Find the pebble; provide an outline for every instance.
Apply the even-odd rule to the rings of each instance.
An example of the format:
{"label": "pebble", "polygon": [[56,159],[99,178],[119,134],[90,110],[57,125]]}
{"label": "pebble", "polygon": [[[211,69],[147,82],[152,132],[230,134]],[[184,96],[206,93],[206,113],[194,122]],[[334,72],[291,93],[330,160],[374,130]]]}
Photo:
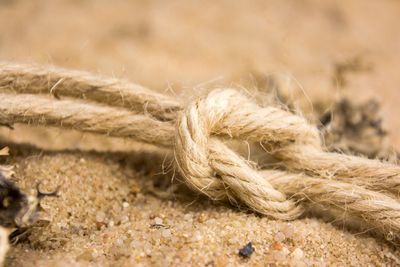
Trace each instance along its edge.
{"label": "pebble", "polygon": [[116,238],[115,243],[117,246],[122,246],[124,242],[123,241],[122,239],[117,239]]}
{"label": "pebble", "polygon": [[203,223],[207,220],[207,215],[205,213],[201,213],[198,217],[198,222]]}
{"label": "pebble", "polygon": [[144,244],[143,247],[144,252],[146,255],[150,255],[152,250],[152,245],[148,242]]}
{"label": "pebble", "polygon": [[163,220],[161,218],[157,217],[154,219],[154,223],[157,225],[162,225],[163,224]]}
{"label": "pebble", "polygon": [[133,240],[132,242],[131,240],[130,247],[133,248],[139,249],[141,246],[142,245],[140,241],[136,240]]}
{"label": "pebble", "polygon": [[303,249],[297,248],[291,253],[291,257],[296,260],[299,260],[303,258],[304,254],[305,253],[301,250]]}
{"label": "pebble", "polygon": [[252,247],[252,242],[250,242],[247,244],[239,250],[239,256],[244,257],[242,258],[247,258],[251,256],[255,250],[253,246]]}
{"label": "pebble", "polygon": [[89,250],[87,250],[85,251],[78,256],[77,255],[76,260],[92,261],[93,260],[93,256],[91,251]]}
{"label": "pebble", "polygon": [[231,238],[228,240],[228,243],[232,245],[233,244],[239,243],[237,242],[239,241],[237,236],[235,236]]}
{"label": "pebble", "polygon": [[279,250],[277,251],[282,250],[283,247],[281,243],[277,242],[274,242],[271,246],[273,250]]}
{"label": "pebble", "polygon": [[289,255],[290,251],[287,249],[289,248],[283,247],[281,251],[285,256]]}
{"label": "pebble", "polygon": [[153,240],[153,241],[158,242],[161,238],[161,232],[158,230],[154,231],[151,235],[151,236]]}
{"label": "pebble", "polygon": [[198,231],[196,231],[193,235],[191,239],[191,241],[196,242],[200,241],[203,238],[200,232]]}
{"label": "pebble", "polygon": [[289,239],[293,237],[294,232],[294,228],[293,225],[289,224],[285,226],[282,230],[282,232],[285,236],[285,237]]}
{"label": "pebble", "polygon": [[123,208],[128,208],[129,207],[129,203],[127,202],[123,202],[122,204]]}
{"label": "pebble", "polygon": [[127,216],[123,216],[121,219],[121,223],[125,223],[129,221],[129,217]]}
{"label": "pebble", "polygon": [[193,221],[193,215],[188,213],[189,214],[185,214],[183,218],[185,221],[189,222]]}
{"label": "pebble", "polygon": [[286,239],[285,235],[281,232],[279,232],[275,234],[274,239],[276,242],[282,242]]}
{"label": "pebble", "polygon": [[165,238],[170,238],[171,236],[171,230],[169,229],[166,229],[162,230],[162,236]]}
{"label": "pebble", "polygon": [[272,253],[274,259],[279,262],[285,261],[286,260],[286,256],[283,252],[279,251],[275,251],[274,253],[273,251],[273,255]]}
{"label": "pebble", "polygon": [[96,221],[100,223],[103,222],[104,222],[106,215],[104,212],[100,211],[96,213]]}

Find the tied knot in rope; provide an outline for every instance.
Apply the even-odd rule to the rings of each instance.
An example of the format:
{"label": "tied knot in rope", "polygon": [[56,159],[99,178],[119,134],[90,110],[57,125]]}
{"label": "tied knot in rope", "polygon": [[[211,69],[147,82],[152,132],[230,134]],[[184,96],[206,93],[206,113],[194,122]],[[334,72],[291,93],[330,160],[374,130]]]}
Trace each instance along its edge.
{"label": "tied knot in rope", "polygon": [[[46,67],[0,62],[0,126],[12,126],[19,123],[37,126],[57,127],[121,138],[127,138],[165,148],[175,149],[175,163],[185,182],[189,187],[215,200],[227,200],[237,205],[245,205],[257,212],[274,218],[287,220],[296,219],[304,210],[331,216],[337,221],[353,226],[354,221],[363,230],[379,233],[399,245],[400,235],[400,168],[397,164],[339,153],[326,151],[321,143],[320,134],[316,126],[310,125],[304,117],[288,112],[281,107],[259,106],[249,97],[233,89],[215,90],[186,106],[179,100],[128,82],[84,72],[51,67]],[[230,139],[259,144],[280,164],[280,169],[269,168],[263,169],[243,158],[225,143]]]}
{"label": "tied knot in rope", "polygon": [[267,179],[257,171],[254,163],[250,163],[233,151],[222,141],[221,137],[233,138],[260,143],[271,149],[281,149],[294,143],[305,144],[320,147],[320,139],[317,130],[306,122],[304,118],[297,116],[278,108],[271,107],[261,108],[241,93],[231,89],[213,91],[206,96],[188,105],[186,109],[178,116],[175,149],[175,156],[178,167],[186,183],[193,189],[206,195],[215,200],[227,199],[233,203],[244,203],[252,209],[260,213],[276,218],[289,220],[298,217],[302,212],[302,208],[296,204],[294,200],[287,199],[285,194],[275,189]]}

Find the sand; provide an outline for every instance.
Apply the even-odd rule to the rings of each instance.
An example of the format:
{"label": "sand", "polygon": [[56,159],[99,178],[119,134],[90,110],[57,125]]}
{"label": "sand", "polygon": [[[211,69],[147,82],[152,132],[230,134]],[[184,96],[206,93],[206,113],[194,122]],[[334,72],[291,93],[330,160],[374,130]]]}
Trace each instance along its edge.
{"label": "sand", "polygon": [[[385,127],[389,132],[389,143],[396,149],[400,149],[400,121],[397,117],[400,77],[396,72],[400,67],[400,43],[397,26],[400,20],[400,3],[392,0],[379,1],[251,1],[141,1],[88,1],[60,0],[18,1],[0,1],[0,59],[5,60],[54,64],[127,79],[164,93],[189,98],[202,91],[204,87],[236,85],[263,93],[271,84],[271,76],[289,79],[291,85],[285,90],[296,106],[308,115],[327,108],[341,96],[347,96],[356,103],[372,98],[381,102]],[[228,205],[213,202],[170,184],[173,174],[167,152],[128,140],[109,139],[75,132],[17,127],[14,131],[1,129],[0,142],[10,147],[11,153],[5,163],[16,165],[16,183],[28,193],[40,180],[44,189],[50,190],[61,184],[60,198],[46,199],[43,206],[52,219],[48,227],[33,229],[29,238],[12,247],[5,262],[7,266],[185,266],[264,266],[269,264],[300,266],[344,266],[392,266],[400,264],[400,252],[383,240],[311,217],[289,222],[274,221]],[[237,251],[251,241],[256,251],[247,259],[240,258]],[[29,143],[36,146],[21,145]]]}

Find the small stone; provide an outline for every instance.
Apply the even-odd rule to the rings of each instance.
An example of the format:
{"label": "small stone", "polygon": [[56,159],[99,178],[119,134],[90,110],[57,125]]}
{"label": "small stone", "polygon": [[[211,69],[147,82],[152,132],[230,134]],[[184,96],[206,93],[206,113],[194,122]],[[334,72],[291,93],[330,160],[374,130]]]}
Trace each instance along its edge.
{"label": "small stone", "polygon": [[275,260],[275,261],[282,262],[286,260],[286,255],[280,251],[275,251],[273,254],[273,256]]}
{"label": "small stone", "polygon": [[133,248],[137,249],[141,247],[142,246],[141,242],[137,240],[134,240],[130,242],[130,247]]}
{"label": "small stone", "polygon": [[157,231],[153,231],[153,233],[151,235],[152,239],[154,242],[158,242],[161,238],[161,234],[159,230],[155,230]]}
{"label": "small stone", "polygon": [[96,226],[97,230],[101,230],[102,228],[107,226],[107,224],[103,222],[96,222]]}
{"label": "small stone", "polygon": [[306,230],[298,229],[298,231],[294,232],[292,236],[292,240],[297,243],[301,243],[305,242],[306,238],[307,238],[307,234]]}
{"label": "small stone", "polygon": [[129,221],[129,217],[127,216],[123,216],[121,219],[121,223],[125,223]]}
{"label": "small stone", "polygon": [[123,208],[128,208],[129,207],[129,203],[127,202],[123,202],[122,204]]}
{"label": "small stone", "polygon": [[228,266],[228,261],[226,257],[225,256],[221,256],[219,257],[215,260],[214,265],[216,267],[223,267]]}
{"label": "small stone", "polygon": [[236,236],[233,237],[228,240],[228,243],[232,245],[233,244],[239,243],[238,242],[238,237]]}
{"label": "small stone", "polygon": [[116,238],[115,243],[117,246],[122,246],[124,243],[122,239],[117,239]]}
{"label": "small stone", "polygon": [[100,254],[99,251],[98,251],[95,249],[93,249],[91,254],[92,254],[93,259],[97,258]]}
{"label": "small stone", "polygon": [[164,229],[162,232],[162,236],[165,238],[170,238],[171,236],[171,230],[169,229]]}
{"label": "small stone", "polygon": [[133,183],[130,187],[130,191],[134,194],[137,194],[138,197],[144,196],[143,195],[139,193],[141,189],[136,183],[134,185]]}
{"label": "small stone", "polygon": [[274,242],[271,246],[273,250],[278,250],[278,251],[282,250],[283,247],[281,243],[277,242]]}
{"label": "small stone", "polygon": [[192,221],[193,219],[193,218],[192,214],[188,213],[189,214],[185,214],[183,218],[185,221]]}
{"label": "small stone", "polygon": [[300,248],[296,248],[291,254],[291,257],[296,260],[299,260],[303,258],[304,254],[304,253]]}
{"label": "small stone", "polygon": [[91,251],[89,250],[84,251],[83,253],[76,257],[76,260],[80,261],[81,260],[87,261],[91,261],[93,260],[93,256]]}
{"label": "small stone", "polygon": [[208,216],[204,213],[201,213],[198,217],[198,222],[203,223],[206,221],[207,217]]}
{"label": "small stone", "polygon": [[202,236],[200,232],[198,231],[196,231],[193,235],[191,239],[192,242],[197,242],[201,240],[202,240],[203,237]]}
{"label": "small stone", "polygon": [[253,246],[252,247],[252,242],[250,242],[247,244],[239,250],[239,256],[243,257],[244,258],[248,258],[252,255],[255,250]]}
{"label": "small stone", "polygon": [[290,238],[289,239],[293,237],[294,232],[294,228],[293,225],[289,224],[287,225],[282,229],[282,233],[284,234],[286,238]]}
{"label": "small stone", "polygon": [[148,242],[144,244],[143,247],[144,252],[146,255],[150,255],[152,250],[152,245]]}
{"label": "small stone", "polygon": [[106,214],[104,212],[100,211],[98,213],[97,211],[96,217],[96,221],[100,223],[104,222],[105,220]]}
{"label": "small stone", "polygon": [[282,254],[286,256],[290,254],[289,248],[288,250],[286,247],[283,247],[281,251]]}
{"label": "small stone", "polygon": [[163,224],[163,220],[161,218],[157,217],[154,219],[154,224],[158,225],[162,225]]}
{"label": "small stone", "polygon": [[281,232],[279,232],[274,236],[274,240],[277,242],[282,242],[286,239],[285,235]]}

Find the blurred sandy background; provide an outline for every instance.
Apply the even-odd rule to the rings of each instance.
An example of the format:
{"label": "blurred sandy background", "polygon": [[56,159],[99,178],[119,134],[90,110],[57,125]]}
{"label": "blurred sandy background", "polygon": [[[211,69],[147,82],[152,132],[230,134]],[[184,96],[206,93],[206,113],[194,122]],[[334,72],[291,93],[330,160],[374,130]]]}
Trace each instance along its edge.
{"label": "blurred sandy background", "polygon": [[[400,124],[398,103],[400,96],[400,2],[395,0],[314,1],[310,0],[275,1],[194,1],[52,0],[0,0],[0,59],[28,63],[42,63],[80,69],[115,77],[124,78],[167,94],[177,94],[181,97],[189,96],[204,85],[231,85],[262,89],[267,76],[276,75],[290,78],[297,86],[293,94],[296,101],[310,105],[309,100],[325,99],[329,102],[345,94],[356,102],[372,98],[378,99],[382,105],[385,126],[390,130],[390,142],[400,149]],[[61,176],[58,166],[66,161],[90,162],[85,166],[71,165],[85,181],[83,172],[96,181],[84,182],[82,186],[102,183],[102,172],[91,171],[92,164],[106,173],[114,173],[109,168],[116,168],[117,176],[125,176],[118,162],[109,163],[106,155],[79,154],[50,154],[34,150],[26,154],[17,154],[12,161],[19,167],[19,174],[32,178],[31,184],[37,179],[50,179]],[[38,250],[27,242],[15,249],[9,263],[16,265],[54,264],[68,253],[69,265],[93,262],[106,265],[115,260],[128,265],[143,264],[163,265],[157,260],[165,257],[164,252],[157,256],[115,258],[108,249],[101,257],[76,258],[80,255],[78,250],[64,244],[65,248],[46,246],[51,238],[50,232]],[[357,265],[385,263],[389,265],[397,262],[384,253],[399,254],[381,241],[373,242],[371,250],[357,249],[366,241],[347,233],[350,237],[330,242],[333,247],[327,248],[328,239],[321,241],[324,247],[314,241],[303,246],[309,264],[324,262],[333,263],[334,252],[341,244],[354,254],[344,256],[344,263]],[[271,256],[268,249],[254,257],[254,262],[241,262],[236,254],[241,242],[237,243],[225,243],[201,256],[201,248],[192,248],[197,254],[191,258],[193,264],[203,266],[207,263],[220,263],[216,258],[224,257],[221,264],[264,264]],[[246,221],[244,216],[252,216],[253,227],[262,227],[256,238],[273,242],[274,234],[269,235],[262,231],[266,227],[279,228],[283,223],[272,222],[253,215],[237,213],[225,207],[218,213],[203,203],[200,209],[191,208],[194,217],[204,213],[212,215],[222,226],[213,230],[216,236],[225,225],[225,212],[239,221]],[[334,236],[342,234],[341,230],[314,220],[318,227],[309,225],[307,220],[295,223],[311,231],[320,227]],[[175,216],[184,216],[186,204],[178,202],[167,208],[173,225]],[[4,136],[26,142],[30,139],[28,131],[14,132],[7,131]],[[143,194],[143,198],[154,204],[156,214],[165,201]],[[55,140],[44,140],[43,136],[33,133],[34,138],[45,146]],[[69,224],[75,221],[59,215],[56,220]],[[300,244],[293,241],[287,246],[291,253]],[[38,262],[20,260],[21,255],[34,257]],[[49,166],[45,171],[29,167],[33,165]],[[149,218],[144,215],[136,219],[138,225]],[[75,237],[88,246],[93,240]],[[173,258],[164,264],[180,266]],[[365,259],[365,255],[377,255],[375,261]],[[79,142],[91,142],[96,146],[94,139],[87,140],[82,137]],[[203,239],[204,246],[215,243]],[[95,220],[97,210],[93,208],[92,216]],[[173,253],[179,254],[182,250],[176,249]],[[73,244],[75,240],[70,240],[65,244]],[[140,248],[134,248],[139,255]],[[38,156],[32,159],[31,153]]]}

